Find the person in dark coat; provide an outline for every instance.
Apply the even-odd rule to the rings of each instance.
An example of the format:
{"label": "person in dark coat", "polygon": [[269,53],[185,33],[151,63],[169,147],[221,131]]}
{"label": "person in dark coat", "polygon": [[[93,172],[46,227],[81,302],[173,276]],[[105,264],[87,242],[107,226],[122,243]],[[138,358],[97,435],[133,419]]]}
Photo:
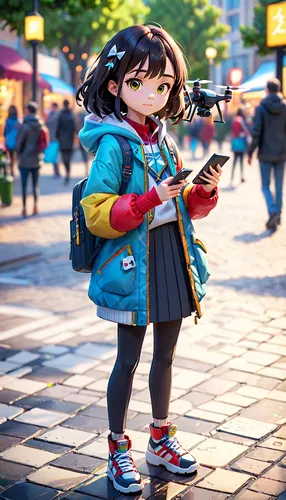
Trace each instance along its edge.
{"label": "person in dark coat", "polygon": [[[58,141],[56,136],[58,123],[59,115],[59,108],[58,104],[54,102],[53,104],[52,102],[52,108],[49,114],[47,119],[46,124],[48,128],[50,136],[50,142],[54,142]],[[56,177],[60,177],[59,167],[57,161],[55,162],[57,163],[53,163],[54,170],[54,174]]]}
{"label": "person in dark coat", "polygon": [[21,126],[17,137],[16,148],[19,160],[19,168],[21,176],[22,188],[22,196],[23,206],[22,213],[23,217],[27,217],[26,207],[27,187],[27,183],[30,173],[32,177],[34,202],[34,206],[33,215],[38,214],[38,203],[39,191],[38,187],[39,181],[39,171],[42,164],[43,153],[39,152],[38,145],[39,142],[41,129],[44,125],[43,121],[41,119],[37,114],[38,106],[36,102],[30,102],[27,106],[25,112],[25,117]]}
{"label": "person in dark coat", "polygon": [[[85,166],[85,174],[87,177],[89,172],[88,159],[88,153],[82,146],[80,142],[79,143],[79,150],[81,154],[83,162]],[[84,126],[85,116],[86,118],[87,114],[83,112],[77,114],[78,122],[78,131],[82,129]]]}
{"label": "person in dark coat", "polygon": [[[266,224],[267,229],[276,230],[281,221],[282,200],[284,171],[286,156],[286,105],[278,94],[280,93],[281,85],[279,79],[274,79],[268,80],[266,89],[267,95],[256,109],[252,133],[252,142],[249,148],[248,153],[249,157],[248,162],[251,166],[253,153],[258,147],[258,158],[260,163],[260,167],[262,183],[262,189],[266,202],[269,215],[269,219]],[[274,173],[276,195],[274,199],[270,190],[270,179],[272,170]]]}
{"label": "person in dark coat", "polygon": [[63,103],[64,108],[60,112],[57,127],[56,137],[59,142],[62,158],[66,171],[66,177],[65,182],[69,183],[71,164],[71,160],[73,149],[74,137],[77,130],[74,115],[70,107],[69,101],[65,100]]}

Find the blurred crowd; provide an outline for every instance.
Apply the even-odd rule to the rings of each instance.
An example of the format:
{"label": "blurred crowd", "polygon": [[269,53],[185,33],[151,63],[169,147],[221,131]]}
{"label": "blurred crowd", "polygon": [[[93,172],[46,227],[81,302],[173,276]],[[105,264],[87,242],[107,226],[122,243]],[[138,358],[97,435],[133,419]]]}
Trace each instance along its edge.
{"label": "blurred crowd", "polygon": [[[4,130],[5,148],[8,159],[8,166],[7,170],[13,178],[17,162],[21,178],[22,192],[22,216],[27,217],[27,210],[26,206],[28,181],[30,177],[32,181],[33,197],[34,202],[33,215],[38,215],[39,179],[40,167],[45,163],[52,164],[55,178],[64,177],[64,183],[68,184],[70,180],[72,160],[75,149],[78,147],[85,169],[86,177],[88,173],[88,154],[79,143],[77,137],[79,130],[83,127],[85,112],[74,114],[68,100],[64,100],[62,110],[57,103],[52,103],[51,108],[45,123],[38,113],[38,104],[32,101],[26,106],[23,121],[19,120],[17,108],[13,105],[10,106]],[[60,164],[60,159],[63,166],[61,171]]]}
{"label": "blurred crowd", "polygon": [[[224,143],[228,142],[232,152],[232,166],[230,176],[230,186],[234,187],[237,165],[240,165],[240,179],[242,183],[246,181],[245,168],[245,160],[251,165],[254,151],[258,148],[258,158],[260,166],[262,191],[266,201],[269,217],[266,223],[266,228],[275,231],[281,222],[284,170],[286,158],[286,107],[281,94],[280,80],[272,79],[267,82],[266,96],[251,116],[248,106],[242,106],[237,109],[235,116],[227,117],[225,123],[214,123],[212,117],[203,119],[196,116],[191,123],[185,121],[176,126],[178,143],[181,148],[190,148],[192,160],[207,161],[211,144],[216,141],[220,153],[223,149]],[[20,122],[16,106],[10,106],[4,132],[6,153],[9,160],[10,175],[14,177],[16,163],[18,163],[22,186],[22,216],[26,217],[27,184],[30,176],[32,180],[34,206],[33,215],[38,215],[39,181],[40,168],[43,162],[52,164],[55,178],[60,178],[64,170],[64,183],[69,184],[73,154],[76,146],[80,153],[86,175],[88,175],[88,154],[77,140],[78,131],[83,127],[85,112],[74,114],[68,100],[64,100],[62,110],[57,103],[53,103],[45,124],[38,113],[38,105],[32,101],[26,106],[24,120]],[[274,195],[270,189],[270,181],[273,174],[275,189]],[[60,169],[60,158],[63,165]]]}
{"label": "blurred crowd", "polygon": [[[266,96],[255,110],[254,114],[250,114],[250,108],[246,106],[240,106],[237,110],[235,116],[228,116],[223,124],[214,122],[212,117],[204,119],[195,116],[192,122],[180,122],[178,130],[178,139],[180,146],[190,149],[192,160],[200,160],[207,161],[211,144],[216,141],[219,152],[223,150],[223,144],[227,141],[232,152],[232,166],[229,180],[230,187],[234,187],[237,164],[240,166],[240,180],[243,184],[246,180],[245,169],[245,160],[251,166],[254,152],[257,148],[261,177],[261,186],[267,207],[269,217],[266,223],[266,228],[274,232],[281,223],[281,215],[283,199],[283,186],[286,155],[286,106],[281,93],[281,83],[277,78],[269,79],[266,86]],[[274,179],[274,194],[270,188],[272,175]],[[198,158],[198,151],[202,152]]]}

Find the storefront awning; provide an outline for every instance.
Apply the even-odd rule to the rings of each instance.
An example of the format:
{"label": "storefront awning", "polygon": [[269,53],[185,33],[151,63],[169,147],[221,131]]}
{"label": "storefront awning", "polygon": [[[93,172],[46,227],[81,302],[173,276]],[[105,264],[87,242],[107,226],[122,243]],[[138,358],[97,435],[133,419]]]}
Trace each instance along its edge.
{"label": "storefront awning", "polygon": [[68,84],[64,81],[53,76],[46,74],[41,73],[43,74],[40,75],[51,85],[52,92],[62,95],[74,95],[75,91],[73,87]]}
{"label": "storefront awning", "polygon": [[[245,93],[250,92],[259,91],[264,90],[266,86],[267,80],[276,76],[276,69],[274,61],[264,61],[260,66],[256,72],[247,80],[243,83],[243,87],[247,87],[249,90]],[[286,56],[284,56],[283,64],[286,66]]]}
{"label": "storefront awning", "polygon": [[[4,45],[0,45],[0,78],[4,78],[17,80],[21,80],[27,82],[31,82],[32,80],[33,69],[30,63],[21,57],[19,53],[14,49],[10,47]],[[37,77],[37,85],[41,88],[45,88],[50,90],[51,87],[49,83],[44,80],[39,74]]]}

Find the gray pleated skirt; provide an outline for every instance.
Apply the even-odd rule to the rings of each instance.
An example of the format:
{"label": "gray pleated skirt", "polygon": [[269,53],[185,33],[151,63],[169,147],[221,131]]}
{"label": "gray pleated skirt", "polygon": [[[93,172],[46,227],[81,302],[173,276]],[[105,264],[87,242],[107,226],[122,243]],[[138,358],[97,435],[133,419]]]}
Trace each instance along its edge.
{"label": "gray pleated skirt", "polygon": [[174,320],[189,316],[195,311],[195,306],[186,265],[183,248],[177,222],[172,222],[160,226],[150,230],[150,322],[162,322]]}

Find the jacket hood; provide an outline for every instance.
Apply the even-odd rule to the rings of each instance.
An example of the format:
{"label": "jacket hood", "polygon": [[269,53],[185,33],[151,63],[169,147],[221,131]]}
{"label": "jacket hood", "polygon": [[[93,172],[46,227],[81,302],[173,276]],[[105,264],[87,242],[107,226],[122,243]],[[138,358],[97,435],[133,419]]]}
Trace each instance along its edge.
{"label": "jacket hood", "polygon": [[268,96],[261,101],[261,105],[266,109],[266,111],[272,114],[279,114],[282,112],[283,108],[286,108],[285,104],[280,97],[276,94],[269,94]]}
{"label": "jacket hood", "polygon": [[[124,120],[121,122],[116,118],[114,114],[107,115],[102,118],[94,114],[90,114],[85,119],[83,128],[79,131],[79,138],[82,145],[86,150],[92,153],[95,153],[98,147],[99,142],[102,136],[108,134],[115,135],[115,134],[124,136],[127,139],[139,144],[144,144],[140,137],[131,125]],[[158,141],[160,145],[166,134],[166,123],[152,116],[149,117],[158,125],[154,133],[158,132]]]}
{"label": "jacket hood", "polygon": [[40,128],[43,124],[42,120],[41,119],[38,115],[29,115],[25,117],[23,123],[26,124],[31,128],[35,130]]}

